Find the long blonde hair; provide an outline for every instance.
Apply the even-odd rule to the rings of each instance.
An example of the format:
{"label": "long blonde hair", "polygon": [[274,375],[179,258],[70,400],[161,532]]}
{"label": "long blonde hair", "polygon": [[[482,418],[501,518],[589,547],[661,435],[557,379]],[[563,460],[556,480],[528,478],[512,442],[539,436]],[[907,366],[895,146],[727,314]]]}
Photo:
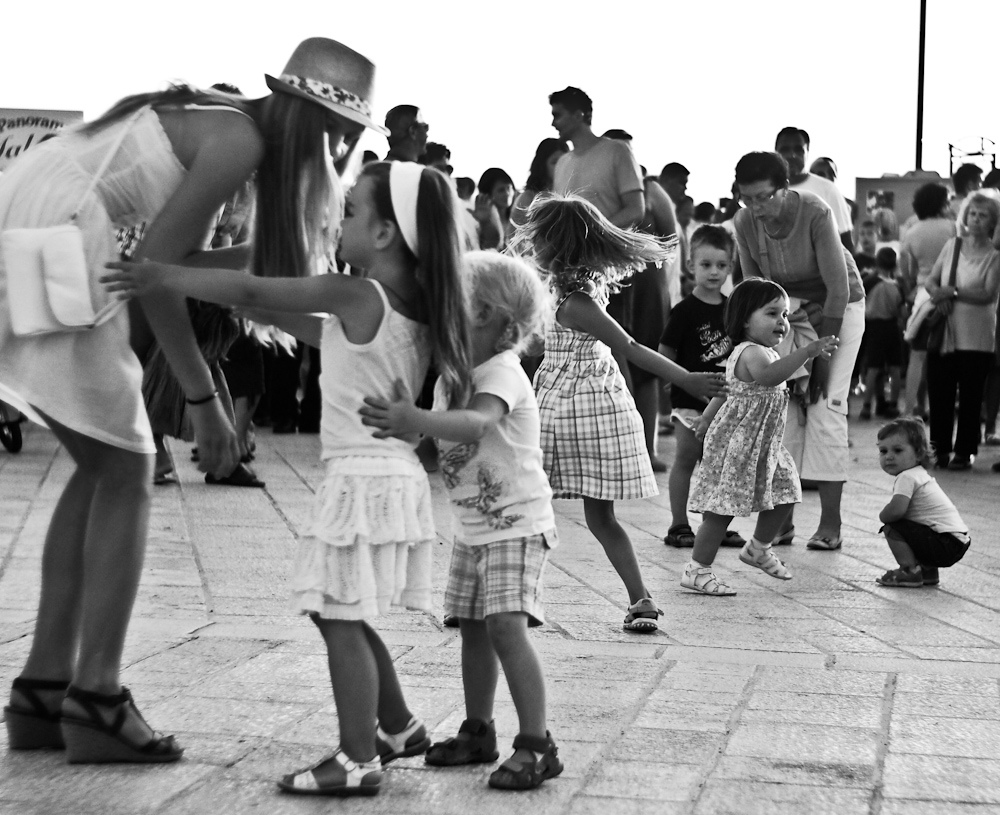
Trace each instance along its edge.
{"label": "long blonde hair", "polygon": [[517,228],[511,246],[511,251],[529,258],[547,274],[554,289],[563,294],[592,282],[615,290],[633,273],[644,268],[647,263],[655,263],[672,259],[676,252],[676,239],[665,241],[631,229],[621,229],[604,217],[596,207],[579,196],[545,193],[537,196],[528,207],[526,222]]}
{"label": "long blonde hair", "polygon": [[[260,277],[304,277],[314,273],[317,259],[325,254],[328,230],[333,232],[339,225],[327,221],[337,215],[330,210],[332,186],[325,152],[326,110],[320,104],[288,94],[276,92],[265,99],[259,116],[254,117],[264,139],[264,157],[256,172],[256,209],[251,272]],[[204,90],[188,85],[176,84],[164,91],[140,94],[123,98],[100,117],[81,128],[80,133],[91,135],[148,105],[155,108],[179,107],[188,104],[225,105],[249,114],[250,110],[245,99],[214,90]]]}

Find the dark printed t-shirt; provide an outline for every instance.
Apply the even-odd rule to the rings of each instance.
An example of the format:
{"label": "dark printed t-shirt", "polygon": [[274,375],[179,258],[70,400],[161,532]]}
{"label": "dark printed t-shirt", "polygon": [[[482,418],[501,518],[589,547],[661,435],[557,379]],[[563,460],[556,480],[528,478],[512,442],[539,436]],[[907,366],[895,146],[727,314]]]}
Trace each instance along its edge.
{"label": "dark printed t-shirt", "polygon": [[[732,343],[725,330],[723,317],[726,299],[718,304],[709,304],[691,294],[671,310],[660,343],[677,351],[676,363],[692,372],[722,372],[724,362],[732,350]],[[671,385],[672,407],[703,410],[707,405],[676,385]]]}

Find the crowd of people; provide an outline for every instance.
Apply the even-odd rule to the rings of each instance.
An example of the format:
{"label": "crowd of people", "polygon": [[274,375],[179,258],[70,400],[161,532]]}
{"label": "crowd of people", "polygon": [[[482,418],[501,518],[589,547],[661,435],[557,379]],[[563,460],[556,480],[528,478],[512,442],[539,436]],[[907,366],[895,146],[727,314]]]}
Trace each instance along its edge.
{"label": "crowd of people", "polygon": [[[292,573],[293,606],[313,621],[326,645],[341,742],[332,755],[277,782],[289,794],[375,795],[386,763],[418,754],[435,767],[494,762],[499,756],[492,709],[502,667],[519,717],[512,755],[489,776],[491,787],[532,790],[564,769],[546,719],[544,669],[527,631],[543,622],[542,573],[558,540],[552,498],[581,499],[586,522],[628,593],[623,629],[640,635],[658,631],[660,615],[614,503],[656,494],[658,426],[676,433],[666,545],[692,549],[680,586],[710,597],[737,593],[712,571],[719,546],[739,547],[739,560],[781,581],[794,576],[772,548],[792,543],[803,482],[817,488],[822,515],[806,546],[830,551],[842,547],[841,496],[848,477],[848,397],[863,391],[862,416],[890,419],[878,433],[880,465],[896,482],[879,520],[897,567],[877,579],[892,588],[932,586],[971,544],[962,517],[926,468],[969,469],[979,448],[985,397],[988,443],[996,443],[1000,380],[996,317],[1000,279],[1000,196],[981,189],[972,169],[955,173],[956,200],[936,182],[917,190],[911,224],[878,209],[862,219],[855,244],[851,203],[839,192],[832,158],[808,162],[809,134],[791,126],[778,131],[773,151],[750,151],[737,162],[731,197],[719,209],[686,196],[688,169],[673,161],[654,177],[639,165],[624,129],[595,134],[591,97],[571,86],[548,98],[556,138],[541,139],[522,189],[503,168],[453,180],[449,148],[428,140],[429,126],[416,105],[393,106],[380,126],[372,117],[374,65],[339,42],[315,37],[300,44],[263,99],[246,99],[233,88],[176,88],[125,98],[99,118],[29,152],[0,179],[0,230],[39,230],[64,224],[76,200],[91,296],[108,304],[106,320],[85,330],[19,334],[10,321],[12,289],[0,285],[0,397],[52,431],[76,464],[45,536],[40,606],[30,653],[4,710],[11,749],[64,748],[69,762],[171,762],[184,753],[175,739],[148,726],[119,677],[125,635],[142,568],[153,484],[173,480],[161,435],[191,438],[208,483],[254,486],[252,417],[259,401],[275,432],[319,432],[326,470]],[[430,610],[432,544],[436,537],[426,462],[416,455],[420,438],[433,439],[456,529],[444,606],[461,630],[466,717],[456,736],[434,744],[407,702],[375,620],[393,606]],[[388,155],[354,155],[365,127],[387,136]],[[729,528],[734,517],[758,516],[749,541]],[[21,274],[18,258],[5,250],[0,277]],[[304,367],[313,383],[298,405]],[[296,338],[293,355],[279,341]]]}

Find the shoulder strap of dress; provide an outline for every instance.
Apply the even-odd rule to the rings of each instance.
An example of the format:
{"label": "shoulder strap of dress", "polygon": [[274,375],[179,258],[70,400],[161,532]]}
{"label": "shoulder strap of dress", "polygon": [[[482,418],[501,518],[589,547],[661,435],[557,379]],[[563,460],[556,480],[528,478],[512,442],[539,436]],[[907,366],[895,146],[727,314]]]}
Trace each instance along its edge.
{"label": "shoulder strap of dress", "polygon": [[253,119],[250,115],[244,111],[236,107],[227,105],[217,104],[204,104],[191,103],[180,106],[183,110],[211,111],[225,111],[236,112],[247,117]]}

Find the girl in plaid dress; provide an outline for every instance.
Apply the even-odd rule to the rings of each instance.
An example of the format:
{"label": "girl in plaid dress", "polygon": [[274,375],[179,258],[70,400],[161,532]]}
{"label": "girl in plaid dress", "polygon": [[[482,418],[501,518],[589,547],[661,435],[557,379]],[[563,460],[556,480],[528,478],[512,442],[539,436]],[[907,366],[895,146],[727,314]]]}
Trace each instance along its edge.
{"label": "girl in plaid dress", "polygon": [[655,633],[660,612],[645,586],[630,539],[615,517],[614,500],[654,496],[658,492],[644,441],[643,426],[615,356],[624,359],[706,400],[723,390],[724,376],[713,373],[692,373],[633,340],[605,311],[609,292],[619,287],[625,277],[672,256],[675,248],[647,235],[614,227],[592,204],[576,196],[550,195],[536,199],[529,208],[527,221],[518,231],[515,242],[547,274],[557,299],[556,318],[545,339],[545,356],[534,381],[540,411],[544,465],[555,498],[583,498],[586,524],[602,546],[629,593],[629,605],[623,628],[634,633]]}

